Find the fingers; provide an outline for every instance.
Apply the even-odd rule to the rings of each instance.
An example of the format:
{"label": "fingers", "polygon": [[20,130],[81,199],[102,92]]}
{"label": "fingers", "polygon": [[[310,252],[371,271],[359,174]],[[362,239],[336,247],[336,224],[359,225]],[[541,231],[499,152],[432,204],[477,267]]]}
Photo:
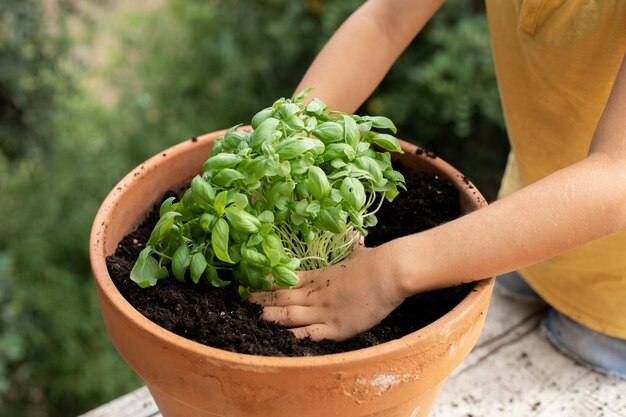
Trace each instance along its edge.
{"label": "fingers", "polygon": [[298,338],[309,338],[315,341],[320,341],[326,339],[331,339],[332,335],[330,334],[330,330],[328,326],[323,324],[313,324],[315,325],[310,325],[293,329],[288,329]]}
{"label": "fingers", "polygon": [[248,301],[265,306],[277,306],[281,307],[293,305],[307,306],[310,305],[306,292],[300,291],[295,291],[292,289],[287,290],[283,289],[284,290],[269,291],[253,293]]}
{"label": "fingers", "polygon": [[267,321],[271,321],[286,327],[307,326],[317,322],[317,318],[314,312],[316,310],[310,307],[298,306],[289,306],[285,307],[265,307],[263,311],[262,318]]}
{"label": "fingers", "polygon": [[309,338],[315,341],[320,341],[326,339],[334,339],[339,341],[347,339],[346,335],[341,334],[338,329],[332,327],[327,324],[322,324],[316,315],[314,307],[291,306],[286,307],[265,307],[262,316],[263,320],[271,321],[286,327],[297,327],[289,329],[297,338]]}

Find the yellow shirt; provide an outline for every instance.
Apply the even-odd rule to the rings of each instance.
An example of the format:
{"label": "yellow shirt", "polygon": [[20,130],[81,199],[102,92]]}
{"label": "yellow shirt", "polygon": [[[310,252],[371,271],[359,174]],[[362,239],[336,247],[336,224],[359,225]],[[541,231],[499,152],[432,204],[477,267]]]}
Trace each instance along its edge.
{"label": "yellow shirt", "polygon": [[[593,134],[607,101],[626,49],[626,0],[487,0],[487,12],[497,75],[512,152],[503,181],[501,196],[510,193],[586,157]],[[521,274],[547,302],[567,316],[595,330],[611,336],[626,339],[626,229],[523,270]]]}

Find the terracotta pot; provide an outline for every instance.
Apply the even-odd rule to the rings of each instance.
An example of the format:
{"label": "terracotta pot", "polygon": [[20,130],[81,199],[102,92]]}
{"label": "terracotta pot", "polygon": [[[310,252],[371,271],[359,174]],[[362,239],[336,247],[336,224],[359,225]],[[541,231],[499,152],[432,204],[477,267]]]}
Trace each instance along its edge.
{"label": "terracotta pot", "polygon": [[[249,416],[291,417],[296,416],[405,416],[409,417],[426,416],[447,376],[467,355],[475,343],[483,326],[493,285],[493,279],[483,281],[458,305],[446,315],[428,326],[402,338],[369,348],[339,354],[292,358],[267,357],[239,354],[208,347],[186,339],[161,328],[136,311],[117,290],[107,271],[104,257],[114,253],[120,241],[138,222],[164,192],[189,180],[196,174],[207,157],[214,139],[222,135],[224,131],[209,134],[177,145],[153,157],[129,173],[112,191],[101,206],[93,226],[90,245],[91,264],[106,327],[113,343],[126,362],[145,381],[164,417]],[[478,191],[466,181],[462,175],[441,159],[418,154],[415,146],[403,142],[406,153],[399,157],[409,169],[435,172],[453,182],[460,192],[460,205],[465,213],[487,205]]]}

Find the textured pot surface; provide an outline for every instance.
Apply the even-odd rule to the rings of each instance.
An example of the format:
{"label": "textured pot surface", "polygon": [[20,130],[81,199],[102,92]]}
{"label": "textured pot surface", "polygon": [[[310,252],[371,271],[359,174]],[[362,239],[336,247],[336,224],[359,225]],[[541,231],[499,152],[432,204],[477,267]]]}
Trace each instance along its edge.
{"label": "textured pot surface", "polygon": [[[236,416],[271,416],[275,417],[312,416],[399,416],[414,417],[427,415],[446,377],[467,355],[477,340],[483,325],[493,285],[493,279],[483,281],[456,307],[443,317],[425,328],[399,339],[369,348],[339,354],[296,358],[263,357],[233,353],[205,346],[176,335],[156,325],[134,309],[117,290],[108,273],[105,261],[106,256],[113,254],[122,238],[138,223],[164,192],[189,180],[199,172],[202,164],[207,158],[214,139],[222,135],[222,130],[179,144],[146,161],[126,176],[106,198],[95,219],[90,242],[91,263],[105,324],[115,347],[124,359],[145,382],[165,417]],[[402,143],[406,153],[399,157],[408,169],[435,172],[453,182],[461,194],[460,203],[465,213],[487,205],[481,195],[460,173],[440,159],[416,153],[416,146]]]}

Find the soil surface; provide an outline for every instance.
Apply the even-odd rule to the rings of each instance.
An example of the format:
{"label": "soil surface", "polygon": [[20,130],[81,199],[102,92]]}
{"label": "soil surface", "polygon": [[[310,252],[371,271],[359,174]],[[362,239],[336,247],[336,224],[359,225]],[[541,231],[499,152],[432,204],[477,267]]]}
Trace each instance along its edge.
{"label": "soil surface", "polygon": [[[140,289],[129,277],[132,267],[158,218],[158,204],[154,207],[143,222],[121,242],[115,255],[107,258],[108,269],[115,284],[122,294],[140,313],[161,326],[179,335],[206,345],[230,351],[248,354],[270,356],[308,356],[344,352],[372,346],[404,336],[429,324],[442,316],[461,301],[474,288],[472,284],[417,295],[409,298],[376,327],[347,341],[339,342],[328,340],[317,342],[307,339],[296,339],[291,332],[275,324],[260,319],[261,306],[240,300],[235,285],[222,289],[216,289],[208,285],[183,284],[174,279],[162,279],[155,287]],[[451,184],[431,174],[410,174],[405,173],[408,191],[402,193],[394,200],[393,205],[386,203],[377,214],[379,222],[366,239],[366,246],[375,246],[395,238],[430,228],[453,219],[459,216],[458,193]],[[175,194],[167,193],[163,199]]]}

